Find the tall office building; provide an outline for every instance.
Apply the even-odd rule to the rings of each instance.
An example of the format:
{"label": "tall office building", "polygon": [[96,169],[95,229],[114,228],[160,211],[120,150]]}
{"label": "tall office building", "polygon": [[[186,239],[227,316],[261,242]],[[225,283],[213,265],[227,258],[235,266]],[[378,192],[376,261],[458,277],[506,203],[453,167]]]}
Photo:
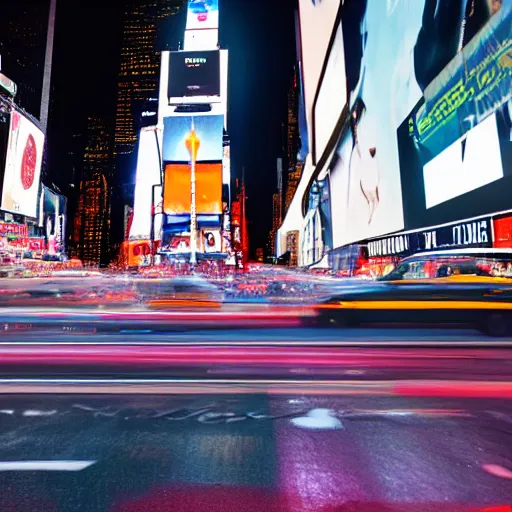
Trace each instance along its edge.
{"label": "tall office building", "polygon": [[74,255],[79,258],[86,264],[96,265],[108,261],[109,227],[110,220],[109,211],[109,190],[107,182],[110,167],[111,149],[111,138],[102,119],[92,115],[88,120],[87,132],[79,199],[74,223],[73,238],[75,242]]}
{"label": "tall office building", "polygon": [[276,250],[276,236],[281,224],[282,220],[282,200],[280,192],[275,192],[272,197],[272,227],[270,231],[267,245],[268,251],[271,254],[275,256]]}
{"label": "tall office building", "polygon": [[113,146],[113,165],[108,179],[111,199],[116,206],[112,211],[111,226],[112,258],[124,239],[124,206],[133,206],[134,173],[136,165],[135,151],[137,146],[138,133],[142,125],[141,114],[150,106],[152,110],[156,110],[159,94],[160,63],[161,57],[156,45],[159,25],[164,19],[177,13],[186,0],[131,0],[128,5],[125,14],[117,89],[117,98]]}
{"label": "tall office building", "polygon": [[292,84],[288,93],[287,135],[287,161],[288,165],[286,178],[285,201],[285,214],[287,212],[299,183],[303,166],[298,162],[297,155],[300,148],[300,141],[298,117],[299,105],[298,69],[296,68],[294,75]]}
{"label": "tall office building", "polygon": [[176,13],[183,4],[184,0],[139,0],[125,11],[125,16],[119,75],[118,79],[117,102],[114,141],[114,154],[130,154],[134,151],[137,139],[138,112],[145,103],[152,98],[157,99],[158,94],[160,63],[160,54],[156,51],[155,44],[157,33],[157,25],[160,20]]}
{"label": "tall office building", "polygon": [[48,25],[51,0],[39,0],[35,2],[24,0],[2,2],[0,20],[0,45],[1,71],[17,84],[18,88],[16,99],[17,104],[36,118],[40,119],[43,90],[43,84],[45,76],[45,59],[47,44]]}

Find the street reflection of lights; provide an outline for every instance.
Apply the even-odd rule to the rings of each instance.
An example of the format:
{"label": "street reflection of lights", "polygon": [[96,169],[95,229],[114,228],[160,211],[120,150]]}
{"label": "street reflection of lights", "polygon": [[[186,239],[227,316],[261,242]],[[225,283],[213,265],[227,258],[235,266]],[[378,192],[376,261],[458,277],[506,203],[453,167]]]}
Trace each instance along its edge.
{"label": "street reflection of lights", "polygon": [[46,410],[48,411],[40,410],[25,410],[27,411],[23,411],[22,415],[26,417],[42,417],[51,416],[57,413],[59,411],[55,410]]}
{"label": "street reflection of lights", "polygon": [[512,471],[509,470],[500,465],[496,464],[483,464],[482,467],[485,471],[497,477],[503,478],[506,479],[511,479],[512,481]]}

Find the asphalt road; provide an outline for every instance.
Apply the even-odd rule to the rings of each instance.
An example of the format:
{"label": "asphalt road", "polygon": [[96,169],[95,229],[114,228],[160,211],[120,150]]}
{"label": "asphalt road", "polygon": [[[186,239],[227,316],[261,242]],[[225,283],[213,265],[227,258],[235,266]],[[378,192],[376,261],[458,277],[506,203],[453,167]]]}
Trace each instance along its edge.
{"label": "asphalt road", "polygon": [[410,512],[489,510],[505,511],[512,500],[512,402],[501,400],[465,400],[367,396],[307,397],[291,393],[286,396],[232,395],[112,397],[39,395],[29,396],[0,396],[0,510],[22,512],[149,512],[186,511],[231,512],[239,511]]}
{"label": "asphalt road", "polygon": [[323,344],[332,345],[355,344],[388,344],[392,343],[437,344],[445,342],[462,344],[483,343],[490,346],[494,344],[507,344],[512,342],[512,337],[498,338],[489,337],[473,329],[439,328],[406,328],[402,327],[390,328],[379,327],[371,328],[341,328],[297,327],[279,328],[267,327],[263,324],[261,328],[242,328],[212,329],[188,328],[183,331],[153,333],[148,329],[132,330],[108,334],[85,332],[81,332],[81,328],[71,325],[68,330],[57,329],[33,330],[29,327],[21,326],[0,333],[0,343],[91,343],[156,344],[182,343],[205,344],[230,344],[237,343],[260,344]]}

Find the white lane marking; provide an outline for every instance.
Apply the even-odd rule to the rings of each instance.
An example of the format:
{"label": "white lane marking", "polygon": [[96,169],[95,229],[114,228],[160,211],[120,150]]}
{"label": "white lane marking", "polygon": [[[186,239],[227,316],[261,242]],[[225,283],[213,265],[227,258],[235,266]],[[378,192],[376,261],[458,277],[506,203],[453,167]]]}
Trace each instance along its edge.
{"label": "white lane marking", "polygon": [[291,421],[294,426],[305,429],[314,430],[325,430],[342,429],[343,426],[340,420],[336,418],[332,410],[323,408],[316,408],[318,409],[313,409],[305,416],[292,419]]}
{"label": "white lane marking", "polygon": [[49,410],[45,411],[39,410],[26,410],[24,411],[23,411],[22,415],[26,417],[34,417],[47,416],[51,416],[57,413],[59,411],[55,410]]}
{"label": "white lane marking", "polygon": [[96,463],[96,461],[2,461],[0,464],[0,471],[71,471],[73,472],[80,471],[87,468]]}
{"label": "white lane marking", "polygon": [[16,411],[9,409],[2,409],[4,410],[0,410],[0,414],[10,415],[14,415],[14,412]]}

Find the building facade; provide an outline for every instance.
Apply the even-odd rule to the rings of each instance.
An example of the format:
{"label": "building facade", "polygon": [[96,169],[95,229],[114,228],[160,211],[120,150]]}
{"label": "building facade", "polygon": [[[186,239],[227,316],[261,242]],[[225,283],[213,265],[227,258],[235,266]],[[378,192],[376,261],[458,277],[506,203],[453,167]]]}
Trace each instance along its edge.
{"label": "building facade", "polygon": [[108,176],[111,164],[111,138],[103,120],[95,116],[89,116],[88,121],[81,182],[78,203],[75,215],[73,234],[74,245],[72,253],[76,257],[82,260],[84,264],[95,265],[109,261],[109,238],[110,224]]}
{"label": "building facade", "polygon": [[17,103],[34,117],[39,118],[42,98],[46,46],[50,0],[42,0],[38,2],[7,2],[2,4],[2,13],[0,17],[0,51],[1,63],[0,70],[17,84],[18,88],[16,99]]}
{"label": "building facade", "polygon": [[140,0],[129,4],[125,14],[117,88],[116,108],[113,147],[113,165],[111,174],[108,178],[111,193],[116,203],[116,210],[112,212],[112,239],[113,247],[117,247],[123,240],[124,206],[133,206],[133,173],[136,163],[135,152],[137,148],[138,134],[142,124],[142,114],[150,102],[158,103],[161,53],[155,49],[159,23],[164,19],[177,13],[184,4],[184,0]]}
{"label": "building facade", "polygon": [[301,168],[298,164],[298,160],[297,156],[300,148],[300,141],[298,115],[299,113],[299,97],[298,68],[297,66],[294,73],[293,81],[288,93],[287,108],[287,165],[286,183],[284,203],[284,215],[287,212],[297,188],[300,177]]}
{"label": "building facade", "polygon": [[438,2],[419,0],[411,2],[372,2],[324,0],[320,3],[300,0],[301,68],[309,147],[302,175],[279,234],[279,253],[286,251],[287,233],[298,232],[298,265],[329,268],[345,272],[351,265],[350,260],[364,254],[371,267],[374,259],[397,258],[418,252],[447,248],[511,247],[510,225],[512,201],[507,191],[511,182],[512,78],[504,58],[509,53],[512,22],[512,3],[486,0]]}

